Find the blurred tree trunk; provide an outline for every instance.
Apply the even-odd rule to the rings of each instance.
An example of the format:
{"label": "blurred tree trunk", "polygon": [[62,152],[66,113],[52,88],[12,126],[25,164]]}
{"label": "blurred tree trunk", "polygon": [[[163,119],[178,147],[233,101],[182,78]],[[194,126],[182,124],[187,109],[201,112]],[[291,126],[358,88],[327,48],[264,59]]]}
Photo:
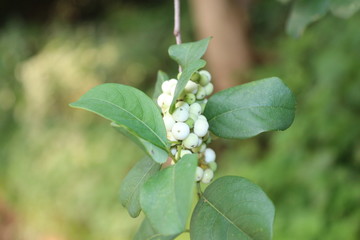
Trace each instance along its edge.
{"label": "blurred tree trunk", "polygon": [[208,65],[213,76],[215,88],[218,90],[224,89],[241,83],[245,78],[241,76],[251,67],[252,61],[252,56],[248,39],[247,22],[247,10],[248,0],[190,0],[192,8],[192,13],[197,32],[197,37],[200,39],[210,36],[214,37],[210,43],[209,48],[205,56],[206,60],[208,61]]}

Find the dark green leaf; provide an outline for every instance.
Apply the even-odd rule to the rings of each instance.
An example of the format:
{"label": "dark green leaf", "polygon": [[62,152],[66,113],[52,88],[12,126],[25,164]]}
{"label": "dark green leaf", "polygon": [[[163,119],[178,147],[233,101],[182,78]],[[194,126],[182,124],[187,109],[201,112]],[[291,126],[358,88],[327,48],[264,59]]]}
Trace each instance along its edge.
{"label": "dark green leaf", "polygon": [[139,137],[163,149],[168,150],[168,141],[166,137],[166,130],[161,115],[160,111],[148,96],[136,88],[119,84],[109,83],[97,86],[90,90],[77,101],[69,105],[70,106],[87,110],[95,113],[120,125],[126,126],[126,128],[130,130]]}
{"label": "dark green leaf", "polygon": [[332,13],[338,17],[344,18],[348,18],[355,14],[360,8],[360,1],[358,0],[331,0],[330,8],[332,12]]}
{"label": "dark green leaf", "polygon": [[307,26],[307,25],[319,19],[325,15],[329,8],[330,0],[297,0],[294,4],[289,18],[287,22],[287,26],[286,27],[287,33],[294,37],[300,37]]}
{"label": "dark green leaf", "polygon": [[162,71],[158,71],[157,77],[157,81],[156,81],[153,97],[153,101],[154,99],[155,103],[157,103],[157,99],[162,92],[162,91],[161,87],[163,82],[167,80],[169,80],[169,79],[168,75],[164,72]]}
{"label": "dark green leaf", "polygon": [[199,60],[204,54],[208,46],[209,42],[211,38],[209,37],[210,38],[206,38],[199,41],[170,46],[169,50],[168,50],[170,57],[176,61],[180,65],[184,68],[195,61]]}
{"label": "dark green leaf", "polygon": [[243,178],[234,176],[227,176],[218,179],[208,186],[206,190],[196,206],[191,219],[190,234],[192,240],[202,240],[206,239],[219,240],[270,240],[272,237],[272,229],[275,212],[274,206],[270,200],[260,187]]}
{"label": "dark green leaf", "polygon": [[187,154],[174,165],[162,170],[150,178],[148,180],[143,186],[140,196],[140,204],[146,216],[157,233],[165,235],[174,235],[182,233],[185,229],[186,222],[188,218],[191,209],[191,205],[194,193],[195,181],[195,172],[197,164],[197,155],[193,154]]}
{"label": "dark green leaf", "polygon": [[145,153],[149,156],[156,162],[161,164],[166,162],[167,159],[169,155],[168,152],[163,149],[158,147],[147,141],[139,137],[129,129],[124,126],[120,125],[115,124],[117,123],[112,122],[111,125],[117,130],[124,135],[128,137],[134,142],[141,148],[143,149]]}
{"label": "dark green leaf", "polygon": [[252,82],[224,90],[213,95],[209,100],[206,106],[204,114],[207,118],[212,132],[219,137],[228,138],[245,139],[256,135],[262,132],[276,130],[285,130],[292,124],[295,114],[295,99],[290,89],[284,85],[279,78],[274,77]]}
{"label": "dark green leaf", "polygon": [[146,157],[141,160],[132,168],[123,181],[121,185],[120,192],[120,200],[122,204],[128,211],[131,217],[136,217],[140,214],[141,210],[140,201],[140,190],[145,182],[146,182],[148,178],[152,176],[160,170],[161,165],[153,161],[148,157]]}
{"label": "dark green leaf", "polygon": [[177,98],[178,98],[184,89],[186,85],[193,73],[202,68],[206,65],[206,61],[200,59],[191,63],[183,69],[181,76],[176,87],[172,103],[170,109],[170,113],[171,113],[175,110],[175,106]]}
{"label": "dark green leaf", "polygon": [[151,225],[149,221],[145,218],[142,223],[139,229],[134,238],[134,240],[171,240],[178,236],[179,234],[168,236],[166,236],[157,232]]}

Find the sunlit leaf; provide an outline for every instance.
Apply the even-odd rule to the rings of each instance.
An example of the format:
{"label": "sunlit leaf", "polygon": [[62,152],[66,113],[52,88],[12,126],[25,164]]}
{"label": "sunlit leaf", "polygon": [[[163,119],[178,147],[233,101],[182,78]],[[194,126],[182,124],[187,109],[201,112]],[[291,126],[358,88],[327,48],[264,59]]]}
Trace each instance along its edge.
{"label": "sunlit leaf", "polygon": [[192,240],[202,240],[206,239],[219,240],[270,240],[272,237],[272,233],[275,210],[271,201],[259,186],[243,178],[234,176],[227,176],[218,179],[207,187],[203,195],[196,206],[191,219],[190,234]]}
{"label": "sunlit leaf", "polygon": [[275,130],[285,130],[292,124],[295,114],[295,99],[291,91],[278,77],[271,78],[255,81],[227,89],[214,94],[209,100],[206,106],[204,114],[207,118],[212,132],[219,137],[228,138],[243,139],[251,137],[263,132]]}

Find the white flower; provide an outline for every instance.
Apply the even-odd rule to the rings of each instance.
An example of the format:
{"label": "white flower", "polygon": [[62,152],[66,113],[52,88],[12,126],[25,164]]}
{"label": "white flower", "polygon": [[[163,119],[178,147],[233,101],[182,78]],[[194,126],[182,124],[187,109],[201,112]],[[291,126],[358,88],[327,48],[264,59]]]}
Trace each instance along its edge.
{"label": "white flower", "polygon": [[185,123],[181,122],[176,122],[178,123],[175,123],[171,131],[175,139],[179,140],[183,140],[189,135],[190,131],[190,130],[189,126]]}
{"label": "white flower", "polygon": [[204,153],[205,162],[207,163],[214,162],[216,158],[216,154],[214,150],[210,148],[207,148]]}

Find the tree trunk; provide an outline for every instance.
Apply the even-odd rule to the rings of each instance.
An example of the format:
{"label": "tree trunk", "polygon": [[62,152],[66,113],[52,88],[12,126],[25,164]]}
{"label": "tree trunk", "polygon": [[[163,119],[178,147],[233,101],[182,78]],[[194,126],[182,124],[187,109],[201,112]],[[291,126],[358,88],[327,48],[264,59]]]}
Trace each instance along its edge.
{"label": "tree trunk", "polygon": [[206,37],[213,36],[206,54],[205,58],[208,62],[208,66],[213,76],[215,88],[218,90],[224,89],[238,84],[244,81],[244,73],[251,67],[252,59],[248,37],[247,24],[247,16],[246,12],[247,1],[241,0],[190,0],[192,7],[192,13],[197,32],[197,37],[201,39]]}

